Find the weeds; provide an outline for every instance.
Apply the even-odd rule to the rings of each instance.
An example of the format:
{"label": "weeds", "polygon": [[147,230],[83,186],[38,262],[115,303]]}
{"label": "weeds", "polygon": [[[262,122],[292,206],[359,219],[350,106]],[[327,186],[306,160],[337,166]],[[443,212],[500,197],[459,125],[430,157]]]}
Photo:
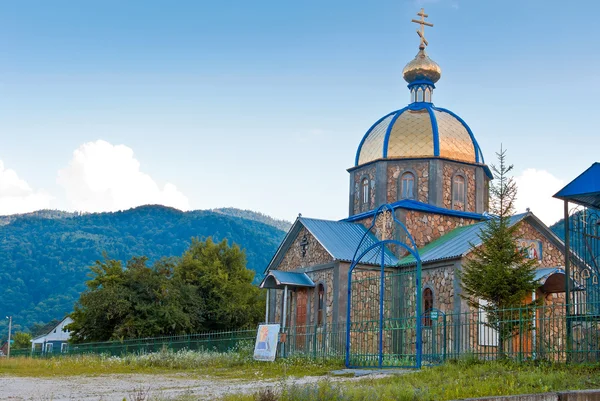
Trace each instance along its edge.
{"label": "weeds", "polygon": [[274,363],[253,361],[251,346],[235,347],[228,352],[183,350],[175,352],[164,349],[159,352],[144,354],[129,354],[122,356],[97,355],[93,354],[75,355],[46,359],[22,358],[0,359],[0,374],[23,376],[67,376],[87,374],[91,375],[117,373],[155,373],[184,372],[228,378],[260,379],[292,376],[323,375],[334,369],[341,367],[344,362],[340,359],[315,359],[297,356],[278,360]]}

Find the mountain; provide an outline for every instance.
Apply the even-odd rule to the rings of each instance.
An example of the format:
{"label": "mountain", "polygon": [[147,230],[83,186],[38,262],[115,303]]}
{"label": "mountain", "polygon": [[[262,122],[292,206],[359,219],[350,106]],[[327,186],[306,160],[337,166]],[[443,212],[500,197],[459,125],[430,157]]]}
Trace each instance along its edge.
{"label": "mountain", "polygon": [[[263,272],[285,234],[284,229],[291,223],[273,219],[260,213],[234,209],[201,210],[186,212],[162,206],[142,206],[132,209],[118,212],[85,214],[46,210],[22,215],[0,216],[0,312],[4,316],[13,315],[13,323],[23,329],[35,323],[44,323],[69,313],[88,279],[89,266],[105,254],[110,258],[126,261],[135,256],[147,256],[151,263],[163,257],[180,256],[188,246],[192,237],[204,238],[211,236],[217,241],[224,239],[236,244],[246,251],[248,268],[257,272],[255,281],[261,280]],[[0,328],[6,325],[5,319],[0,319]]]}

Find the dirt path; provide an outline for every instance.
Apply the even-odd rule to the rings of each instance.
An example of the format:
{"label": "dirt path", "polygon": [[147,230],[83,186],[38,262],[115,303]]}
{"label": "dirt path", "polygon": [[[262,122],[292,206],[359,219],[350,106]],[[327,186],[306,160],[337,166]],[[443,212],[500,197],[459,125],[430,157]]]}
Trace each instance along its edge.
{"label": "dirt path", "polygon": [[[134,393],[138,390],[145,394],[149,394],[153,399],[166,400],[185,395],[192,395],[200,400],[212,400],[229,393],[253,393],[261,389],[281,385],[281,380],[261,380],[257,381],[205,378],[197,378],[184,374],[162,375],[130,374],[114,375],[63,377],[52,378],[0,377],[0,400],[32,400],[36,401],[97,400],[136,400]],[[326,379],[326,377],[305,377],[298,379],[291,378],[286,381],[286,385],[297,384],[307,384]],[[384,376],[382,374],[357,377],[332,377],[330,381],[351,381]]]}

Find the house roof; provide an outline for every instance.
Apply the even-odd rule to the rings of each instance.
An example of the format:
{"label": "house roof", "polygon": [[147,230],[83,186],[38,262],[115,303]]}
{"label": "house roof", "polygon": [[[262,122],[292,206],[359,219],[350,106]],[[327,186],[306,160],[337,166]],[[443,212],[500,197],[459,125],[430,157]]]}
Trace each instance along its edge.
{"label": "house roof", "polygon": [[295,287],[307,287],[311,288],[315,286],[314,282],[304,273],[290,272],[273,270],[268,273],[260,284],[259,288],[271,288],[282,289],[286,286]]}
{"label": "house roof", "polygon": [[[355,255],[356,250],[359,245],[362,238],[365,237],[360,249],[364,250],[378,242],[377,238],[372,234],[361,224],[342,221],[336,221],[298,217],[290,229],[265,271],[270,269],[276,267],[299,233],[301,228],[305,227],[310,233],[319,243],[335,260],[342,261],[351,262]],[[368,264],[379,265],[381,257],[380,249],[375,248],[366,254],[360,262],[362,264]],[[384,255],[384,264],[387,266],[395,266],[399,261],[389,249],[385,248]]]}
{"label": "house roof", "polygon": [[[470,225],[456,228],[447,234],[433,241],[419,250],[420,257],[423,264],[460,258],[471,252],[472,246],[479,246],[482,242],[479,236],[481,229],[485,227],[486,222],[480,222]],[[553,232],[530,212],[520,214],[510,217],[510,226],[518,223],[526,219],[530,220],[533,226],[556,245],[564,249],[564,245]],[[415,264],[416,262],[412,255],[408,255],[401,259],[399,263],[402,266]]]}
{"label": "house roof", "polygon": [[[394,210],[399,209],[404,209],[444,215],[464,218],[476,220],[486,220],[488,217],[482,214],[462,211],[447,209],[428,204],[414,200],[406,199],[405,199],[389,204]],[[376,210],[372,210],[370,211],[354,215],[342,220],[346,222],[352,222],[373,216],[376,212]]]}
{"label": "house roof", "polygon": [[585,171],[554,195],[555,198],[561,199],[577,203],[583,206],[600,209],[600,163],[597,162],[593,164]]}
{"label": "house roof", "polygon": [[46,336],[50,334],[58,327],[64,322],[68,319],[71,319],[70,316],[66,316],[58,323],[54,326],[48,331],[44,334],[37,336],[31,339],[32,342],[36,340]]}

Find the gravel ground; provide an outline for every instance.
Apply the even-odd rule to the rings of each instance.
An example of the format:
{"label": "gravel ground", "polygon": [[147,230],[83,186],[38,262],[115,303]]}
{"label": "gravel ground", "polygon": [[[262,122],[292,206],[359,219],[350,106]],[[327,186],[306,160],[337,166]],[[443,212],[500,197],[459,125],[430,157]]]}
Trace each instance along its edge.
{"label": "gravel ground", "polygon": [[[165,400],[184,395],[192,395],[199,400],[212,400],[229,393],[252,393],[262,389],[281,385],[281,380],[260,380],[256,381],[206,378],[197,378],[184,374],[162,375],[132,374],[85,376],[46,378],[12,377],[5,376],[0,378],[0,400],[33,400],[37,401],[90,400],[135,400],[134,391],[141,390],[144,394],[148,394],[154,399]],[[314,383],[327,377],[305,377],[298,379],[291,378],[287,379],[286,384],[305,384]],[[331,377],[330,381],[352,381],[380,377],[384,375],[379,373],[358,377]]]}

